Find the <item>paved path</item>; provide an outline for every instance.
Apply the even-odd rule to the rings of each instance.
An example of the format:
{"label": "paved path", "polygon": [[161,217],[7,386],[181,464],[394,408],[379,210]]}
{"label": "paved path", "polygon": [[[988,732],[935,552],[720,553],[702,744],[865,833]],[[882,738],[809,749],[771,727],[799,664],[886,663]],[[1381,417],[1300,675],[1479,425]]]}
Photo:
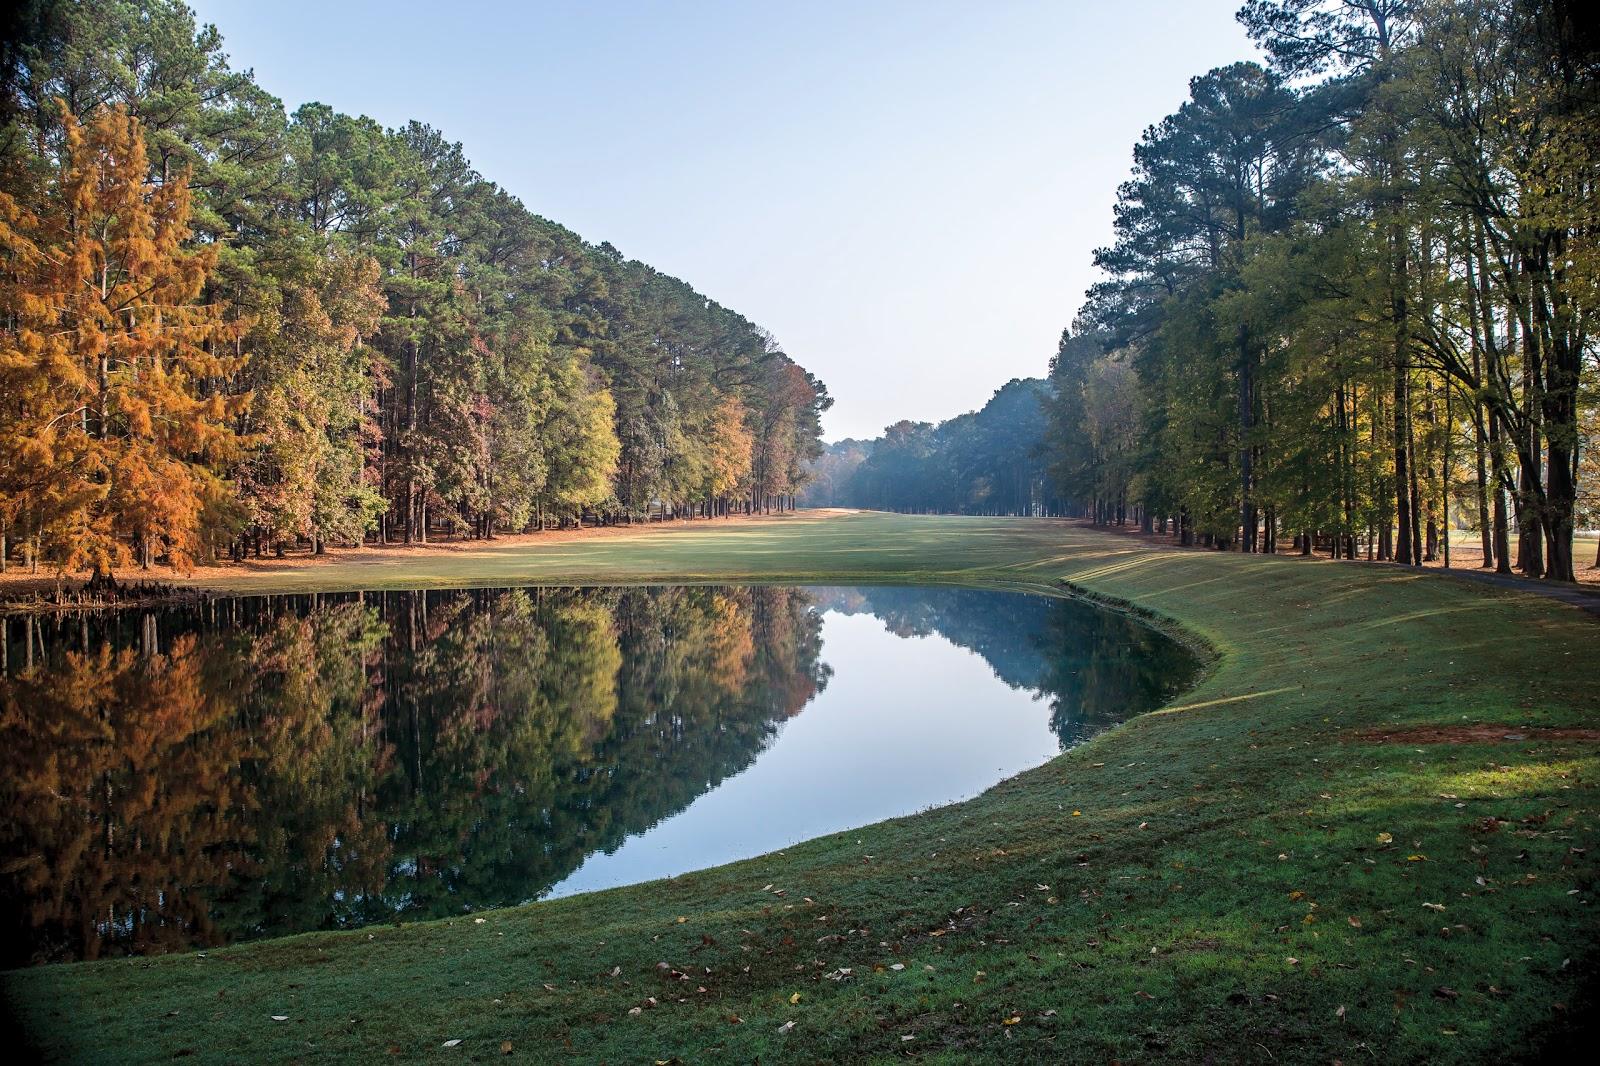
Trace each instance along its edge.
{"label": "paved path", "polygon": [[1574,584],[1540,581],[1513,575],[1507,575],[1485,570],[1452,568],[1448,570],[1429,568],[1427,572],[1496,586],[1539,595],[1573,605],[1600,618],[1600,589]]}

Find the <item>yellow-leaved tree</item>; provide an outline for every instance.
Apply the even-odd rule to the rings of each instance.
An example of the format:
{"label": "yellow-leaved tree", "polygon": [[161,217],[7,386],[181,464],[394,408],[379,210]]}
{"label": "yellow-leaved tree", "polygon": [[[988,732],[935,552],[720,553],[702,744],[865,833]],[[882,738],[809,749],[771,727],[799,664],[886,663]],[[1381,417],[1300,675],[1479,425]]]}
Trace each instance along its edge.
{"label": "yellow-leaved tree", "polygon": [[206,533],[232,506],[218,472],[239,444],[229,423],[249,399],[228,389],[244,358],[237,347],[246,322],[229,320],[224,305],[198,302],[217,255],[215,246],[193,246],[186,175],[163,184],[151,180],[140,122],[120,109],[106,108],[85,123],[65,114],[65,145],[49,174],[19,194],[0,192],[0,314],[0,514],[10,535],[24,539],[36,566],[41,558],[60,571],[88,570],[101,579],[114,567],[164,557],[173,566],[186,569],[206,553]]}
{"label": "yellow-leaved tree", "polygon": [[714,506],[720,506],[730,497],[744,489],[751,473],[755,439],[749,429],[746,408],[737,396],[728,393],[716,408],[707,445],[710,456],[710,478],[705,490]]}

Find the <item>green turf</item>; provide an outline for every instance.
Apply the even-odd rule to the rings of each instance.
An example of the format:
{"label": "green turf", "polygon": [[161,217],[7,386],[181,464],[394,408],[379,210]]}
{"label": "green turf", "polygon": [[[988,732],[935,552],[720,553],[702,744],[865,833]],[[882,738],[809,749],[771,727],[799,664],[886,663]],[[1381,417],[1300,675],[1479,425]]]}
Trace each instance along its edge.
{"label": "green turf", "polygon": [[[312,574],[321,587],[725,577],[946,581],[1050,587],[1063,580],[1165,617],[1218,654],[1198,689],[970,802],[829,837],[749,861],[662,882],[438,923],[304,936],[196,954],[38,968],[6,975],[7,1001],[46,1053],[80,1061],[372,1061],[499,1058],[585,1062],[815,1062],[919,1057],[930,1061],[1511,1062],[1564,1053],[1581,1033],[1595,967],[1595,743],[1530,739],[1456,745],[1375,743],[1364,732],[1420,725],[1600,726],[1600,624],[1576,610],[1535,597],[1392,569],[1285,558],[1160,551],[1052,521],[859,516],[425,558],[392,573],[336,563]],[[305,587],[305,575],[266,575],[251,589]]]}

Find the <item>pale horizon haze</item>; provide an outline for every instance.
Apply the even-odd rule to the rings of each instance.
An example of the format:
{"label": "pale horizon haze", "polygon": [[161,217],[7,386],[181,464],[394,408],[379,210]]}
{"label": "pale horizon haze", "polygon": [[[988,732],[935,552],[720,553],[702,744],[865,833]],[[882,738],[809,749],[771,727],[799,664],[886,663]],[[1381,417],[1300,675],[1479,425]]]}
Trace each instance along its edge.
{"label": "pale horizon haze", "polygon": [[460,142],[476,169],[539,213],[675,276],[772,332],[791,356],[825,381],[836,404],[824,417],[825,438],[870,437],[900,418],[935,422],[981,406],[1006,380],[1044,374],[1059,337],[1095,278],[1091,251],[1111,238],[1112,205],[1141,131],[1182,104],[1190,76],[1258,54],[1232,16],[1240,0],[916,3],[552,2],[454,4],[199,0],[197,16],[220,27],[233,66],[248,69],[290,109],[312,100],[395,127],[416,118]]}

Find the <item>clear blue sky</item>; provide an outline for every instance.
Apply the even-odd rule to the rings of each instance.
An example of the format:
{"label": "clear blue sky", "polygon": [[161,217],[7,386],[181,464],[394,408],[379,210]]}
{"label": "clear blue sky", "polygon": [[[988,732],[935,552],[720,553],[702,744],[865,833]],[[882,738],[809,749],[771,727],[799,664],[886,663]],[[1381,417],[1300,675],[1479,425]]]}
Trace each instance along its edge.
{"label": "clear blue sky", "polygon": [[837,402],[824,421],[828,437],[871,436],[899,417],[936,421],[979,406],[1010,377],[1040,375],[1093,277],[1091,250],[1109,240],[1112,204],[1140,132],[1183,102],[1188,77],[1256,53],[1232,16],[1240,0],[1075,0],[635,2],[352,2],[345,0],[192,0],[200,18],[220,26],[230,56],[291,108],[313,99],[394,126],[418,118],[460,141],[480,172],[522,198],[531,209],[672,274],[772,331],[793,357],[825,380]]}

